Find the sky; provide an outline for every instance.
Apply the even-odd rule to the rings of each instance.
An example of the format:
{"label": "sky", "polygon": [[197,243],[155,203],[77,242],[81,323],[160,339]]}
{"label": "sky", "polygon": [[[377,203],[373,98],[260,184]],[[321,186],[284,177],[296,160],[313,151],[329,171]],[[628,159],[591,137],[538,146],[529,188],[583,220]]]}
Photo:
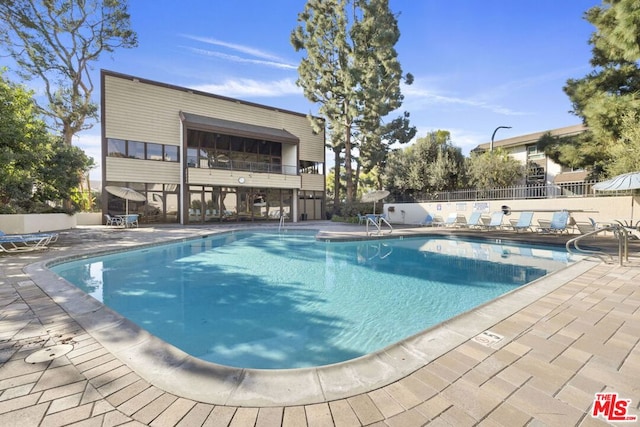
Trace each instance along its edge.
{"label": "sky", "polygon": [[[465,155],[478,144],[489,142],[497,126],[512,126],[497,131],[495,140],[579,124],[581,119],[570,113],[571,104],[562,89],[568,79],[585,77],[590,71],[591,50],[588,41],[595,28],[583,18],[589,8],[602,4],[599,0],[452,0],[389,0],[390,8],[397,15],[401,37],[396,47],[403,72],[410,72],[415,78],[413,85],[401,87],[405,98],[401,109],[387,117],[391,121],[403,111],[409,111],[411,124],[417,127],[417,139],[431,131],[444,130],[450,131],[452,144],[461,148]],[[298,25],[297,16],[304,8],[305,0],[261,0],[225,1],[197,0],[138,0],[129,2],[132,29],[138,33],[139,46],[132,49],[120,49],[102,56],[93,66],[92,76],[96,85],[95,100],[99,103],[99,71],[103,69],[297,112],[317,114],[318,106],[309,102],[296,84],[297,67],[305,52],[295,52],[290,42],[291,31]],[[73,142],[100,164],[100,126],[98,122],[92,129],[79,134]],[[91,171],[92,180],[101,180],[101,167]]]}

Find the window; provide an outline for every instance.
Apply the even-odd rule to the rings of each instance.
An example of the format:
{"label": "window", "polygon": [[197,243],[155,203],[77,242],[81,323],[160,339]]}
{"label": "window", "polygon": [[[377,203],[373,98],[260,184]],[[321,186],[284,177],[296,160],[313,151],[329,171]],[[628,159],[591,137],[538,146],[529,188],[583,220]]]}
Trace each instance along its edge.
{"label": "window", "polygon": [[164,159],[165,161],[174,162],[178,162],[179,160],[179,151],[177,146],[164,145]]}
{"label": "window", "polygon": [[537,147],[538,146],[532,145],[534,146],[528,146],[527,149],[527,158],[530,160],[537,159],[541,159],[545,158],[545,154],[544,151],[539,151]]}
{"label": "window", "polygon": [[179,161],[179,146],[166,145],[155,143],[149,143],[108,138],[107,141],[107,156],[112,157],[133,158],[137,159],[175,162]]}
{"label": "window", "polygon": [[145,160],[145,143],[141,142],[128,141],[128,157],[133,158]]}
{"label": "window", "polygon": [[323,167],[323,162],[299,161],[299,174],[321,174]]}
{"label": "window", "polygon": [[107,156],[114,157],[126,157],[126,141],[118,139],[107,139]]}
{"label": "window", "polygon": [[152,160],[163,160],[163,148],[161,144],[151,143],[147,143],[147,159]]}

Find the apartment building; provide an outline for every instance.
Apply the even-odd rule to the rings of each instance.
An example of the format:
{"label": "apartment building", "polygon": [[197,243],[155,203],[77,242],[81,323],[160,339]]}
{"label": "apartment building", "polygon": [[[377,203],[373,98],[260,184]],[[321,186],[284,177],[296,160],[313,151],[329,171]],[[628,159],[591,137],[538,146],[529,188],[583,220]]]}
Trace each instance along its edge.
{"label": "apartment building", "polygon": [[584,181],[589,173],[583,169],[575,170],[559,165],[547,157],[544,152],[538,150],[537,143],[540,138],[548,133],[555,137],[566,137],[580,134],[586,130],[586,126],[579,124],[571,126],[538,132],[481,144],[472,150],[481,152],[488,151],[492,148],[502,148],[512,157],[526,166],[525,182],[521,184],[533,187]]}
{"label": "apartment building", "polygon": [[[156,222],[190,224],[248,221],[277,221],[283,217],[288,221],[325,218],[325,133],[314,133],[306,115],[109,71],[101,70],[102,176],[103,186],[121,186],[131,188],[146,196],[145,201],[128,201],[128,213],[138,213],[142,223]],[[103,214],[119,215],[125,213],[125,201],[103,191]]]}

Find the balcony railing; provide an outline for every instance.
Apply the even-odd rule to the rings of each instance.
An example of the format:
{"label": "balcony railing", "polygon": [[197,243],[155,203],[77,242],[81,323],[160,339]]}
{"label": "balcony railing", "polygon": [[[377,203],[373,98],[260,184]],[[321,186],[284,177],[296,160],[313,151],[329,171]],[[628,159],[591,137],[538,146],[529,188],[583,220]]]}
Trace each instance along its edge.
{"label": "balcony railing", "polygon": [[189,162],[187,166],[192,167],[236,171],[243,171],[259,173],[266,173],[292,175],[298,175],[298,169],[296,166],[275,164],[259,162],[253,162],[229,159],[224,161],[209,161],[201,158],[199,166],[196,162]]}

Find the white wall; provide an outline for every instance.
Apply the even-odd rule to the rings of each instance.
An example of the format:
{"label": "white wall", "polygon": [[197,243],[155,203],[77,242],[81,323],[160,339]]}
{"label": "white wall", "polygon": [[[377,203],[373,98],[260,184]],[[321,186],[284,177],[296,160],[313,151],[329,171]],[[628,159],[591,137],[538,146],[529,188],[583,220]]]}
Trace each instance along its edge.
{"label": "white wall", "polygon": [[[384,211],[392,224],[417,224],[423,221],[427,214],[439,215],[445,218],[451,213],[455,212],[464,214],[468,219],[472,212],[479,210],[488,214],[500,210],[503,205],[509,206],[514,211],[534,211],[533,223],[537,224],[537,219],[550,219],[554,211],[565,210],[570,210],[575,221],[587,221],[592,218],[599,222],[611,222],[617,220],[630,221],[632,209],[632,196],[613,196],[606,197],[567,198],[547,199],[508,200],[473,202],[475,201],[455,202],[401,203],[384,203]],[[634,197],[633,215],[634,221],[640,220],[640,197]],[[513,212],[510,217],[517,218],[519,213]],[[393,213],[388,210],[389,206],[394,206]]]}

